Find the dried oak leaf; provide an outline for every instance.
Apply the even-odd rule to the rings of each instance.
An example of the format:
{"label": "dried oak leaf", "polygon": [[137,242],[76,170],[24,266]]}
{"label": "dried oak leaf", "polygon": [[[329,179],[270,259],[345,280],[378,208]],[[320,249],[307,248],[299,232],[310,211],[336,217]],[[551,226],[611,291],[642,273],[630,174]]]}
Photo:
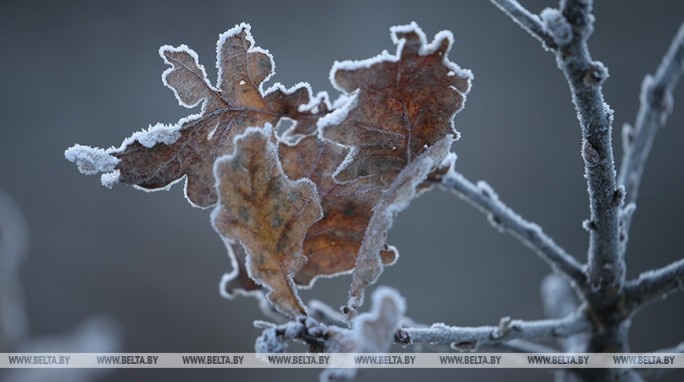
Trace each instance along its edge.
{"label": "dried oak leaf", "polygon": [[390,55],[386,51],[376,57],[361,61],[336,62],[331,72],[331,78],[336,88],[351,95],[352,99],[347,105],[321,119],[319,126],[324,137],[352,148],[350,156],[335,176],[339,180],[348,180],[367,175],[378,175],[387,186],[396,175],[428,147],[450,134],[458,135],[453,126],[453,117],[462,108],[472,80],[472,74],[447,59],[453,40],[451,33],[447,31],[439,32],[432,43],[428,44],[424,32],[413,22],[409,25],[391,28],[392,39],[397,46],[397,55]]}
{"label": "dried oak leaf", "polygon": [[386,235],[398,212],[406,208],[411,200],[415,197],[420,185],[427,177],[447,156],[453,140],[452,135],[447,135],[421,154],[404,169],[398,175],[382,196],[375,207],[358,254],[352,277],[347,306],[343,309],[348,319],[353,318],[356,313],[356,309],[363,304],[365,288],[376,282],[383,269],[382,262],[379,254],[385,242]]}
{"label": "dried oak leaf", "polygon": [[[179,47],[163,46],[159,53],[170,67],[162,75],[164,84],[173,90],[180,105],[190,108],[202,104],[201,112],[180,120],[177,124],[169,126],[159,124],[126,139],[120,147],[107,150],[95,149],[77,145],[65,152],[66,158],[77,163],[81,172],[88,174],[104,171],[112,171],[103,175],[102,182],[107,186],[120,181],[148,190],[164,189],[186,176],[185,194],[192,205],[207,207],[217,203],[212,170],[216,158],[231,153],[234,137],[242,133],[247,127],[262,126],[266,123],[275,124],[283,117],[291,118],[306,127],[316,123],[320,115],[313,115],[311,111],[327,112],[327,108],[314,108],[309,85],[301,83],[288,90],[279,83],[263,92],[262,84],[273,75],[273,60],[268,52],[255,46],[248,24],[243,23],[220,35],[217,46],[218,81],[216,87],[209,82],[204,67],[198,63],[198,55],[184,44]],[[299,110],[301,105],[311,105],[308,109]]]}
{"label": "dried oak leaf", "polygon": [[[382,184],[374,177],[362,177],[346,183],[335,182],[332,175],[347,155],[348,149],[337,144],[320,140],[317,136],[307,136],[293,145],[283,142],[279,143],[279,154],[285,174],[291,179],[309,178],[316,184],[324,216],[309,229],[303,244],[303,252],[307,259],[307,263],[295,276],[295,281],[298,285],[311,286],[316,278],[322,276],[332,276],[350,271],[354,268],[356,257],[375,205],[382,195]],[[398,255],[395,248],[384,245],[380,253],[383,264],[389,265],[395,262]]]}
{"label": "dried oak leaf", "polygon": [[236,138],[234,152],[217,160],[214,169],[219,200],[212,214],[212,222],[216,230],[227,241],[241,241],[247,255],[246,268],[251,279],[270,290],[266,296],[278,311],[291,317],[307,314],[293,282],[293,275],[302,268],[307,259],[302,254],[302,244],[307,231],[322,215],[315,184],[307,179],[292,181],[286,177],[277,156],[277,149],[272,140],[273,133],[269,124],[264,128],[250,128]]}

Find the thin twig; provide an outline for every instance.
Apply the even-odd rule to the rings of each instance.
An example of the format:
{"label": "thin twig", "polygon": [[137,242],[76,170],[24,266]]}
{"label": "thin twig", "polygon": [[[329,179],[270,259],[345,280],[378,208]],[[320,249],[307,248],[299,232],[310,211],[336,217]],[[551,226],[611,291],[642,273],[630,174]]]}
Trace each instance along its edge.
{"label": "thin twig", "polygon": [[467,347],[463,344],[470,344],[474,347],[485,345],[496,344],[517,339],[534,340],[563,338],[589,330],[590,326],[584,317],[578,313],[562,319],[541,320],[535,321],[509,320],[502,320],[503,325],[493,326],[465,327],[447,326],[443,324],[436,324],[429,328],[400,328],[395,337],[397,343],[404,344],[426,343],[441,344],[451,343]]}
{"label": "thin twig", "polygon": [[659,299],[662,299],[675,292],[684,289],[684,258],[657,270],[650,271],[642,273],[638,278],[627,283],[625,290],[626,307],[630,312],[634,312],[644,306]]}
{"label": "thin twig", "polygon": [[479,182],[475,185],[459,173],[451,170],[442,178],[442,185],[451,190],[482,212],[488,215],[491,222],[498,228],[509,233],[520,240],[534,251],[556,271],[564,275],[573,283],[576,288],[583,290],[586,284],[586,276],[581,265],[570,255],[550,238],[539,226],[524,219],[499,200],[497,194],[485,182]]}
{"label": "thin twig", "polygon": [[[684,24],[682,24],[656,71],[654,76],[647,75],[642,84],[640,99],[640,106],[634,127],[627,125],[623,126],[623,157],[617,183],[625,186],[625,203],[629,205],[636,202],[643,171],[657,131],[664,126],[666,120],[672,109],[672,93],[684,68]],[[632,214],[626,214],[622,226],[622,249],[626,246]]]}
{"label": "thin twig", "polygon": [[530,12],[522,6],[515,0],[491,0],[495,5],[510,17],[520,26],[543,44],[544,48],[548,50],[554,50],[558,47],[551,35],[547,32],[538,16]]}

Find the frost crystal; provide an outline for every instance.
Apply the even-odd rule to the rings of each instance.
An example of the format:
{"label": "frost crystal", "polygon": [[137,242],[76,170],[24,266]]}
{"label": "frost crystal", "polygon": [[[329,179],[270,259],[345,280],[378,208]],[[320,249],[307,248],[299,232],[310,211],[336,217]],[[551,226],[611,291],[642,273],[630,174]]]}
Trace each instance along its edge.
{"label": "frost crystal", "polygon": [[86,175],[92,175],[101,172],[112,172],[117,164],[119,163],[119,159],[111,155],[108,150],[79,145],[77,144],[65,151],[65,158],[70,161],[76,163],[80,172]]}
{"label": "frost crystal", "polygon": [[552,37],[555,43],[559,45],[567,45],[572,39],[572,29],[569,23],[558,9],[546,8],[541,12],[540,16],[543,22],[543,26]]}
{"label": "frost crystal", "polygon": [[101,184],[106,187],[111,189],[112,188],[114,184],[118,183],[121,175],[119,170],[114,170],[114,171],[107,173],[101,175]]}
{"label": "frost crystal", "polygon": [[181,136],[180,131],[181,124],[172,125],[168,125],[161,123],[157,123],[157,124],[149,126],[147,130],[143,130],[139,132],[135,132],[132,136],[128,138],[123,142],[121,151],[126,147],[136,141],[145,147],[150,148],[159,143],[170,145],[174,143]]}

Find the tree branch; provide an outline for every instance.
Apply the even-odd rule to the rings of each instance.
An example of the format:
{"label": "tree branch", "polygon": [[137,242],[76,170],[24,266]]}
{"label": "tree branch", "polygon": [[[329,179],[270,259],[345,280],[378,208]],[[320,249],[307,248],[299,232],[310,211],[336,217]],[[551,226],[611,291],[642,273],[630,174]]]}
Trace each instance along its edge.
{"label": "tree branch", "polygon": [[619,207],[624,194],[616,185],[614,158],[611,137],[613,112],[605,102],[602,93],[602,84],[608,76],[607,70],[600,61],[592,61],[586,42],[593,30],[592,0],[566,0],[561,2],[561,17],[572,27],[572,37],[557,53],[557,62],[569,83],[581,128],[583,141],[582,154],[585,166],[585,175],[587,179],[591,214],[590,244],[588,256],[589,276],[592,285],[603,291],[613,290],[618,292],[624,283],[625,273],[624,260],[619,251],[618,228],[618,219]]}
{"label": "tree branch", "polygon": [[502,319],[501,323],[497,326],[465,327],[447,326],[443,324],[435,324],[429,328],[400,328],[395,336],[395,342],[406,345],[420,343],[446,344],[453,343],[460,347],[476,347],[482,345],[496,344],[517,339],[533,340],[563,338],[590,330],[590,325],[582,315],[578,313],[562,319],[543,320],[533,321],[511,320],[507,318]]}
{"label": "tree branch", "polygon": [[642,307],[659,299],[664,298],[677,291],[684,289],[684,258],[657,270],[650,271],[642,273],[638,278],[627,283],[625,290],[625,304],[628,311],[633,313]]}
{"label": "tree branch", "polygon": [[[682,24],[656,71],[654,76],[647,75],[642,84],[640,99],[640,106],[634,126],[625,125],[622,132],[623,146],[623,157],[617,183],[625,186],[625,203],[629,205],[636,202],[643,171],[657,131],[664,125],[673,105],[672,93],[684,68],[684,24]],[[621,238],[623,252],[626,246],[632,214],[625,214],[622,225],[622,234]]]}
{"label": "tree branch", "polygon": [[542,23],[540,17],[530,12],[522,6],[515,0],[491,0],[497,7],[511,18],[515,22],[543,44],[544,49],[549,50],[553,50],[557,49],[556,43],[552,37],[547,31]]}
{"label": "tree branch", "polygon": [[550,238],[543,231],[537,224],[529,222],[516,213],[503,203],[489,185],[481,181],[476,185],[452,169],[445,174],[442,179],[442,186],[453,191],[460,197],[488,216],[491,223],[501,231],[506,231],[521,241],[534,251],[556,271],[567,277],[573,285],[583,291],[586,286],[586,276],[581,265],[577,261]]}
{"label": "tree branch", "polygon": [[585,174],[588,184],[591,217],[590,224],[590,247],[588,253],[589,279],[596,290],[604,290],[603,286],[618,291],[624,283],[624,262],[620,254],[618,238],[618,213],[623,194],[616,186],[615,170],[611,139],[612,111],[604,101],[601,89],[602,84],[608,76],[606,69],[601,62],[591,60],[586,41],[593,30],[592,0],[562,0],[560,10],[545,8],[540,17],[530,13],[514,0],[491,0],[501,9],[525,29],[543,41],[550,39],[557,45],[555,51],[558,65],[569,83],[581,128],[583,141],[582,155],[585,165]]}

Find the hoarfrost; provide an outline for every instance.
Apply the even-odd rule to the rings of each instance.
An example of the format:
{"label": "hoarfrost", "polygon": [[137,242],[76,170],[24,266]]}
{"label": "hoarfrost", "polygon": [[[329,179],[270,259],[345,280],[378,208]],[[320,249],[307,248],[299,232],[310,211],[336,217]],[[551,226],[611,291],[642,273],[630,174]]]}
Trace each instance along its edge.
{"label": "hoarfrost", "polygon": [[358,98],[358,90],[350,95],[338,98],[332,106],[336,108],[334,111],[324,116],[318,120],[317,125],[319,133],[319,139],[328,141],[323,136],[322,132],[324,127],[331,125],[336,125],[342,123],[346,118],[350,111],[357,106]]}
{"label": "hoarfrost", "polygon": [[540,15],[543,27],[551,36],[556,44],[560,46],[568,44],[572,39],[573,35],[572,32],[572,28],[564,16],[558,9],[550,8],[545,8]]}
{"label": "hoarfrost", "polygon": [[311,97],[309,103],[301,105],[297,108],[299,112],[305,112],[309,111],[316,115],[319,112],[318,107],[321,103],[326,105],[328,110],[333,110],[334,106],[330,104],[328,92],[322,91],[317,93],[314,97]]}
{"label": "hoarfrost", "polygon": [[282,353],[286,351],[288,347],[287,342],[282,339],[277,333],[275,327],[265,330],[257,339],[255,345],[255,353]]}
{"label": "hoarfrost", "polygon": [[101,175],[101,183],[104,187],[108,188],[112,188],[114,184],[118,183],[120,179],[120,172],[118,169],[111,172],[107,173]]}
{"label": "hoarfrost", "polygon": [[180,138],[181,134],[180,133],[181,124],[169,124],[157,123],[157,124],[149,126],[147,130],[136,132],[130,137],[124,140],[120,150],[118,151],[123,151],[124,148],[136,141],[147,148],[151,148],[159,143],[170,145]]}
{"label": "hoarfrost", "polygon": [[89,175],[93,175],[102,172],[112,172],[117,164],[119,163],[119,159],[110,154],[112,149],[105,150],[100,148],[94,148],[77,144],[64,151],[65,158],[70,161],[75,163],[82,174]]}

